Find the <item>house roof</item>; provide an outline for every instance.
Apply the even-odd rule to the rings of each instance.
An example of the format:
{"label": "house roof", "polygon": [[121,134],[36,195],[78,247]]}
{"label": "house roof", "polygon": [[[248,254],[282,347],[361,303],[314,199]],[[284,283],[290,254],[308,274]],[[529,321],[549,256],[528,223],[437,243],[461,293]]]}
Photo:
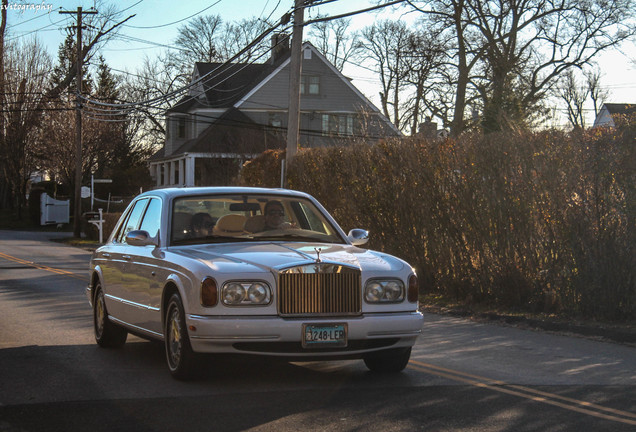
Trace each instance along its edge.
{"label": "house roof", "polygon": [[636,112],[636,104],[620,103],[605,103],[604,105],[607,109],[610,114],[627,114],[631,113]]}
{"label": "house roof", "polygon": [[281,56],[277,61],[264,63],[208,63],[196,62],[195,67],[195,76],[200,77],[205,97],[201,99],[190,95],[183,98],[167,111],[170,112],[181,112],[185,113],[196,107],[215,108],[226,108],[233,105],[275,70],[283,62],[290,57],[289,52]]}
{"label": "house roof", "polygon": [[266,150],[276,148],[282,148],[283,143],[273,131],[263,131],[263,126],[256,123],[236,108],[230,108],[203,131],[199,136],[183,143],[173,154],[194,153],[261,153]]}

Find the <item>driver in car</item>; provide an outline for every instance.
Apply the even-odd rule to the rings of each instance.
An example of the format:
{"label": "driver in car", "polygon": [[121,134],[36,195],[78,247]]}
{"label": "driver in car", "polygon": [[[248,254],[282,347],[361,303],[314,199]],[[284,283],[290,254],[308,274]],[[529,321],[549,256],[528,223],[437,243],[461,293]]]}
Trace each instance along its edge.
{"label": "driver in car", "polygon": [[284,221],[284,214],[285,216],[284,208],[281,202],[275,200],[271,200],[266,203],[264,211],[265,221],[263,231],[271,230],[284,229],[289,229],[294,227],[291,223]]}

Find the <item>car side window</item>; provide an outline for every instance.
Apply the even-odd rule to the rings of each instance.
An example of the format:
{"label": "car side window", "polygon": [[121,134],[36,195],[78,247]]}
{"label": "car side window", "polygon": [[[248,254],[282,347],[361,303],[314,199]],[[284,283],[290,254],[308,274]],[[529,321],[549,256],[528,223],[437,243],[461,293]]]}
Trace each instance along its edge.
{"label": "car side window", "polygon": [[122,243],[126,243],[126,235],[131,231],[136,229],[139,224],[139,222],[148,203],[148,199],[142,199],[136,202],[129,216],[121,230],[119,234],[118,242]]}
{"label": "car side window", "polygon": [[156,198],[152,198],[149,203],[144,215],[139,229],[147,231],[151,237],[155,237],[159,231],[161,220],[161,201]]}

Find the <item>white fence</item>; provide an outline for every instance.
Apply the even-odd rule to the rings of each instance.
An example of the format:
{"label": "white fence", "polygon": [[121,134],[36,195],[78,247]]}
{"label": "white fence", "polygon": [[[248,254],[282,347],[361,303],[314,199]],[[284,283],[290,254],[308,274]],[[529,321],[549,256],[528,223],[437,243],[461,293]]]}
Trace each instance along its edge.
{"label": "white fence", "polygon": [[44,192],[40,197],[40,221],[41,225],[69,223],[70,219],[70,200],[62,201],[53,199]]}

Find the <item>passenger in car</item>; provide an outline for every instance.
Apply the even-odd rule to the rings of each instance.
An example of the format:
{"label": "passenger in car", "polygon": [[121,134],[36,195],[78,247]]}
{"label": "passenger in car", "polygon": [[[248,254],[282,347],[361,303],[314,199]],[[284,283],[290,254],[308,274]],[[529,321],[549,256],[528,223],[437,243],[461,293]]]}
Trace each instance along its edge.
{"label": "passenger in car", "polygon": [[197,213],[192,217],[191,224],[191,236],[195,238],[198,237],[204,237],[212,235],[215,223],[211,216],[207,213]]}

